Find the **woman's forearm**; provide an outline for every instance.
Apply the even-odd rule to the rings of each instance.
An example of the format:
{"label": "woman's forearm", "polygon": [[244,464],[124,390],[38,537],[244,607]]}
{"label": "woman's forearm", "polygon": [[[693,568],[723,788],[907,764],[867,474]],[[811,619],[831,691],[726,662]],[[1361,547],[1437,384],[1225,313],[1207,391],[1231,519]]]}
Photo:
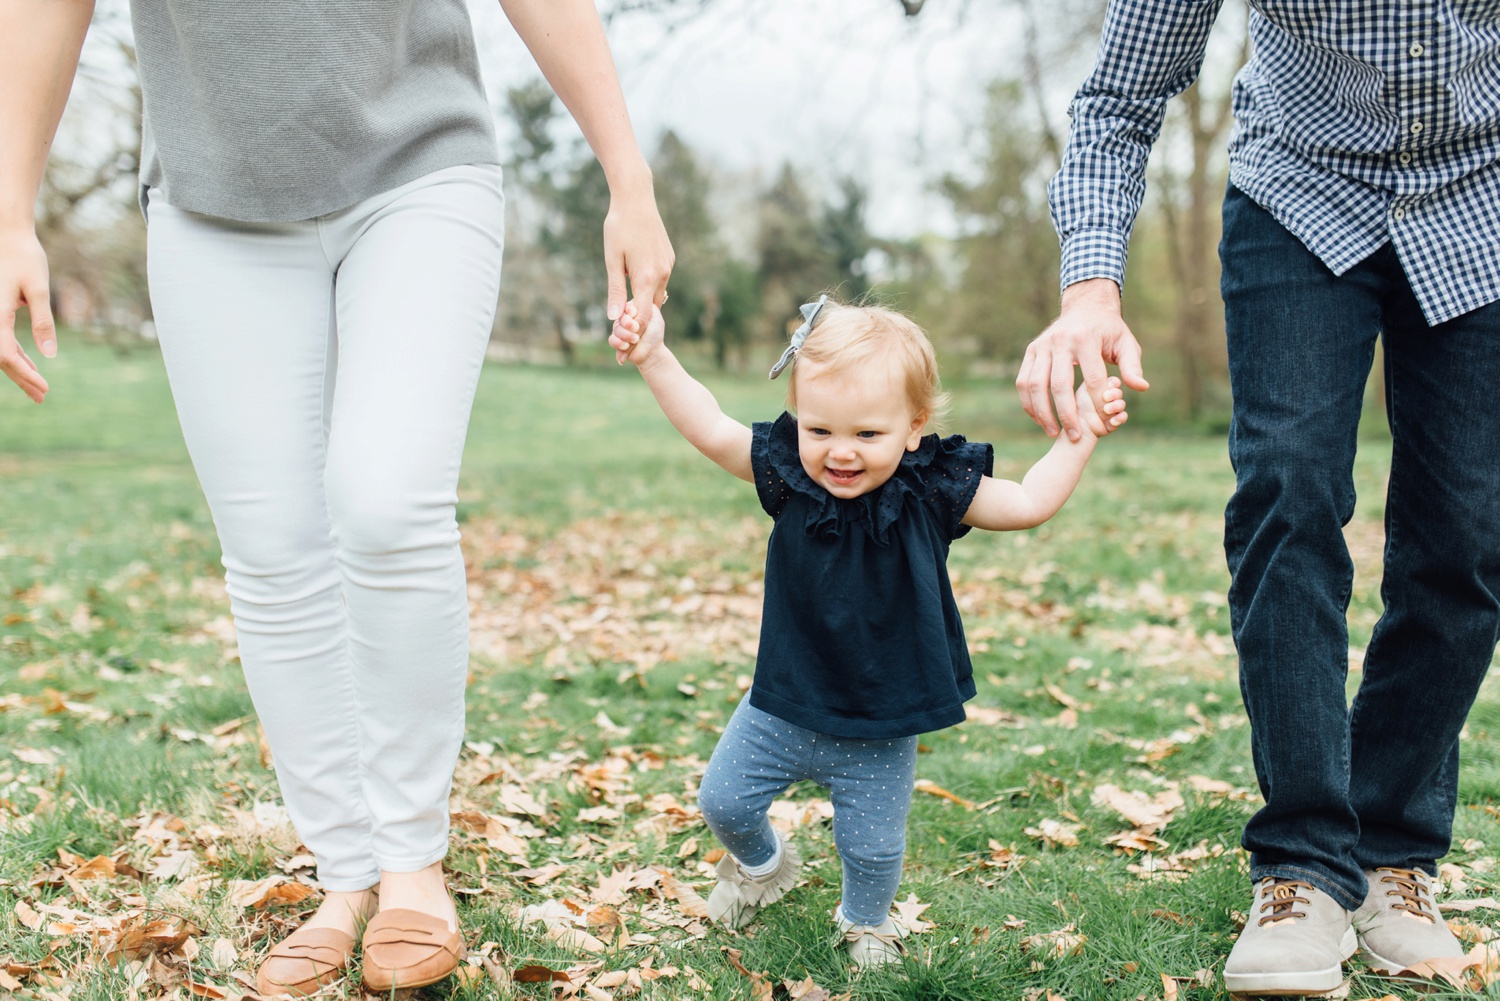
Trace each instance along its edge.
{"label": "woman's forearm", "polygon": [[613,60],[597,10],[591,0],[500,0],[503,10],[533,56],[546,79],[579,126],[603,168],[612,191],[621,192],[640,187],[650,188],[650,171],[633,133]]}
{"label": "woman's forearm", "polygon": [[68,97],[82,44],[93,13],[93,0],[0,0],[0,138],[0,229],[31,228],[34,224],[35,202],[55,133]]}

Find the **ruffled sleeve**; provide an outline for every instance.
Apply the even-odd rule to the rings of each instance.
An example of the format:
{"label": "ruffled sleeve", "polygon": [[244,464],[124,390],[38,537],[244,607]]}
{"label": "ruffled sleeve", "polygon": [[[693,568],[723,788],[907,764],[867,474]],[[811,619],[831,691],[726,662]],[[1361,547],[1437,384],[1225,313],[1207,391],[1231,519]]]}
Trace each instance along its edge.
{"label": "ruffled sleeve", "polygon": [[961,521],[974,498],[982,477],[993,474],[994,449],[989,443],[969,442],[963,435],[954,435],[944,438],[929,434],[917,451],[915,464],[920,470],[920,498],[933,512],[940,526],[950,538],[956,539],[966,534],[971,529]]}
{"label": "ruffled sleeve", "polygon": [[796,423],[789,413],[784,412],[775,422],[757,422],[753,424],[751,458],[756,489],[763,509],[773,518],[779,518],[793,492],[793,487],[788,481],[793,469],[801,473],[796,443]]}

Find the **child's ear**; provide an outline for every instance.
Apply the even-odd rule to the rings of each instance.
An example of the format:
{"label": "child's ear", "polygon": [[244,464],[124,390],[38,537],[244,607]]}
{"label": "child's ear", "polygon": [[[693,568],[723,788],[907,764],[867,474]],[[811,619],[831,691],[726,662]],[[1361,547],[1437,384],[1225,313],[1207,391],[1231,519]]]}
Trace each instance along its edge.
{"label": "child's ear", "polygon": [[929,419],[930,415],[924,412],[918,414],[913,418],[908,439],[905,446],[905,451],[915,451],[918,447],[922,437],[922,433]]}

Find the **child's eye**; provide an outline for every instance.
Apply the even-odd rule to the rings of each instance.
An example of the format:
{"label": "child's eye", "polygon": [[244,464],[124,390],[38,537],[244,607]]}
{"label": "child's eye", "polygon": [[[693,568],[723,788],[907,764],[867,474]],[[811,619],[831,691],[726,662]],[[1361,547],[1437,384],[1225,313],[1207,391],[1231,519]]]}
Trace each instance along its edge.
{"label": "child's eye", "polygon": [[879,432],[868,430],[857,432],[858,437],[865,440],[872,440],[878,436]]}
{"label": "child's eye", "polygon": [[809,428],[808,431],[811,435],[818,437],[823,437],[828,435],[829,433],[826,429],[818,428]]}

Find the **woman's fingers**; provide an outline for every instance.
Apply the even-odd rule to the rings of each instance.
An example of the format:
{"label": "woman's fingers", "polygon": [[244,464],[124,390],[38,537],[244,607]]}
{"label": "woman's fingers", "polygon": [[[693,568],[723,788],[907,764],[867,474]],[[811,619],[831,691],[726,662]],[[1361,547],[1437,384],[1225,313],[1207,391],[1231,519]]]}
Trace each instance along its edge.
{"label": "woman's fingers", "polygon": [[47,382],[41,375],[34,363],[16,341],[12,333],[0,329],[0,370],[36,403],[41,403],[49,389]]}

